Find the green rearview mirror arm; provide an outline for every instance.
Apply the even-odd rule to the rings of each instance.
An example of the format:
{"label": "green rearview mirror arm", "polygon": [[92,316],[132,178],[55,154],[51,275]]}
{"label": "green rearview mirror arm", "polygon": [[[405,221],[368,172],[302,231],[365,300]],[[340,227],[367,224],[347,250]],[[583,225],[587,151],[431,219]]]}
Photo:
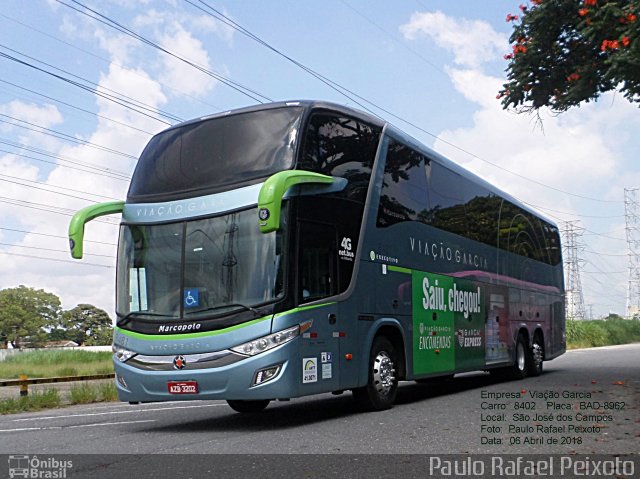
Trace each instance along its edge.
{"label": "green rearview mirror arm", "polygon": [[261,233],[267,233],[278,230],[280,225],[280,216],[283,196],[288,189],[295,185],[309,183],[314,183],[329,184],[335,182],[333,177],[303,170],[285,170],[277,173],[268,178],[263,185],[260,191],[258,199],[258,206],[259,226]]}
{"label": "green rearview mirror arm", "polygon": [[72,257],[76,259],[81,259],[83,255],[83,247],[84,227],[86,223],[98,217],[111,214],[122,213],[124,206],[124,201],[113,201],[92,205],[84,208],[74,214],[69,225],[69,243]]}

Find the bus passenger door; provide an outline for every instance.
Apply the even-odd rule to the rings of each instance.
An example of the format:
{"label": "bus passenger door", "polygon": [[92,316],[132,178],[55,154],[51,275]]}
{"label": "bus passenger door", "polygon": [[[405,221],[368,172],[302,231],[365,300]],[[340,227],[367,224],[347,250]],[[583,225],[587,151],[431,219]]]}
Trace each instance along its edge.
{"label": "bus passenger door", "polygon": [[339,378],[340,328],[341,322],[338,316],[338,304],[334,302],[322,306],[322,299],[333,296],[338,293],[337,235],[335,226],[329,224],[301,221],[298,230],[298,262],[297,287],[298,303],[301,313],[313,320],[312,328],[303,337],[302,347],[303,389],[304,393],[334,391],[339,389]]}

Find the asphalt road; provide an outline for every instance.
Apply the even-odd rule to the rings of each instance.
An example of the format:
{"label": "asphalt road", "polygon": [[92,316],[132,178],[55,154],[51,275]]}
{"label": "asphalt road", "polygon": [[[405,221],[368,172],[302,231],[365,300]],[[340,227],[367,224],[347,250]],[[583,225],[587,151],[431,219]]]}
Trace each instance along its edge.
{"label": "asphalt road", "polygon": [[[401,383],[395,408],[387,411],[366,414],[357,411],[348,392],[340,396],[324,395],[273,403],[262,413],[254,415],[235,414],[223,401],[196,401],[133,405],[114,403],[69,407],[41,412],[0,417],[0,454],[145,454],[306,454],[428,454],[481,453],[638,454],[640,450],[640,344],[572,351],[546,364],[542,376],[516,381],[499,381],[484,373],[463,375],[451,381],[432,384]],[[550,432],[544,428],[570,425],[559,419],[558,414],[571,416],[570,424],[586,428],[591,432],[561,431]],[[533,432],[509,432],[512,426],[534,428]],[[559,398],[531,398],[531,390]],[[516,420],[514,414],[529,414],[529,420]],[[520,400],[504,397],[521,394]]]}
{"label": "asphalt road", "polygon": [[[517,477],[530,474],[519,470],[506,475],[493,469],[494,458],[533,460],[555,461],[552,477],[584,477],[583,459],[592,472],[598,462],[631,459],[636,467],[632,474],[591,475],[595,477],[640,477],[640,344],[572,351],[546,364],[543,375],[518,381],[500,381],[484,373],[462,375],[450,381],[431,384],[402,383],[394,409],[375,413],[361,413],[354,406],[350,392],[340,396],[324,395],[271,404],[263,413],[252,415],[237,414],[221,401],[197,401],[134,405],[115,403],[72,407],[36,413],[0,417],[0,465],[0,472],[16,473],[19,463],[37,464],[39,477],[119,478],[123,477],[249,477],[256,478],[291,477],[468,477],[470,471],[457,475],[433,469],[434,454],[453,461],[483,461],[487,467],[473,477]],[[574,468],[559,472],[560,460],[575,461]]]}

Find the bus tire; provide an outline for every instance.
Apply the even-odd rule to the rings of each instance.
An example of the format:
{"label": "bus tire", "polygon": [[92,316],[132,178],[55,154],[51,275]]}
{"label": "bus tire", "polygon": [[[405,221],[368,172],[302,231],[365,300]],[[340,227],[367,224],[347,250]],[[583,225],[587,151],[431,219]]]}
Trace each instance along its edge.
{"label": "bus tire", "polygon": [[361,408],[370,411],[376,411],[388,409],[392,407],[397,394],[398,380],[397,372],[398,364],[398,356],[391,342],[385,337],[379,336],[374,339],[370,355],[368,366],[368,381],[366,386],[359,388],[353,390],[354,397]]}
{"label": "bus tire", "polygon": [[531,351],[527,344],[524,334],[520,333],[519,332],[516,344],[515,353],[515,361],[512,370],[511,376],[515,379],[524,379],[527,375],[530,363],[531,363]]}
{"label": "bus tire", "polygon": [[540,334],[536,334],[534,337],[530,355],[529,354],[528,375],[531,376],[538,376],[542,373],[543,369],[544,350],[543,345],[543,340]]}
{"label": "bus tire", "polygon": [[237,412],[242,413],[257,413],[263,411],[267,407],[271,400],[227,400],[228,405]]}

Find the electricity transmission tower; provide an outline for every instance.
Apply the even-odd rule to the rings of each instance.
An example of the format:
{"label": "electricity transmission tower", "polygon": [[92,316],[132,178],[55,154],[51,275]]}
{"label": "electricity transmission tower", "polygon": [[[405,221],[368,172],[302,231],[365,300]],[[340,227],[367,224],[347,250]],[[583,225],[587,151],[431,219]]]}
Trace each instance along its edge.
{"label": "electricity transmission tower", "polygon": [[564,237],[563,248],[563,253],[565,273],[566,315],[569,319],[581,320],[585,319],[585,310],[580,271],[582,261],[578,256],[583,244],[579,241],[584,229],[578,226],[578,221],[566,221],[561,231]]}
{"label": "electricity transmission tower", "polygon": [[629,270],[627,294],[626,315],[627,319],[631,319],[640,315],[640,205],[638,197],[638,188],[628,189],[624,188],[625,214],[626,235],[628,250]]}

